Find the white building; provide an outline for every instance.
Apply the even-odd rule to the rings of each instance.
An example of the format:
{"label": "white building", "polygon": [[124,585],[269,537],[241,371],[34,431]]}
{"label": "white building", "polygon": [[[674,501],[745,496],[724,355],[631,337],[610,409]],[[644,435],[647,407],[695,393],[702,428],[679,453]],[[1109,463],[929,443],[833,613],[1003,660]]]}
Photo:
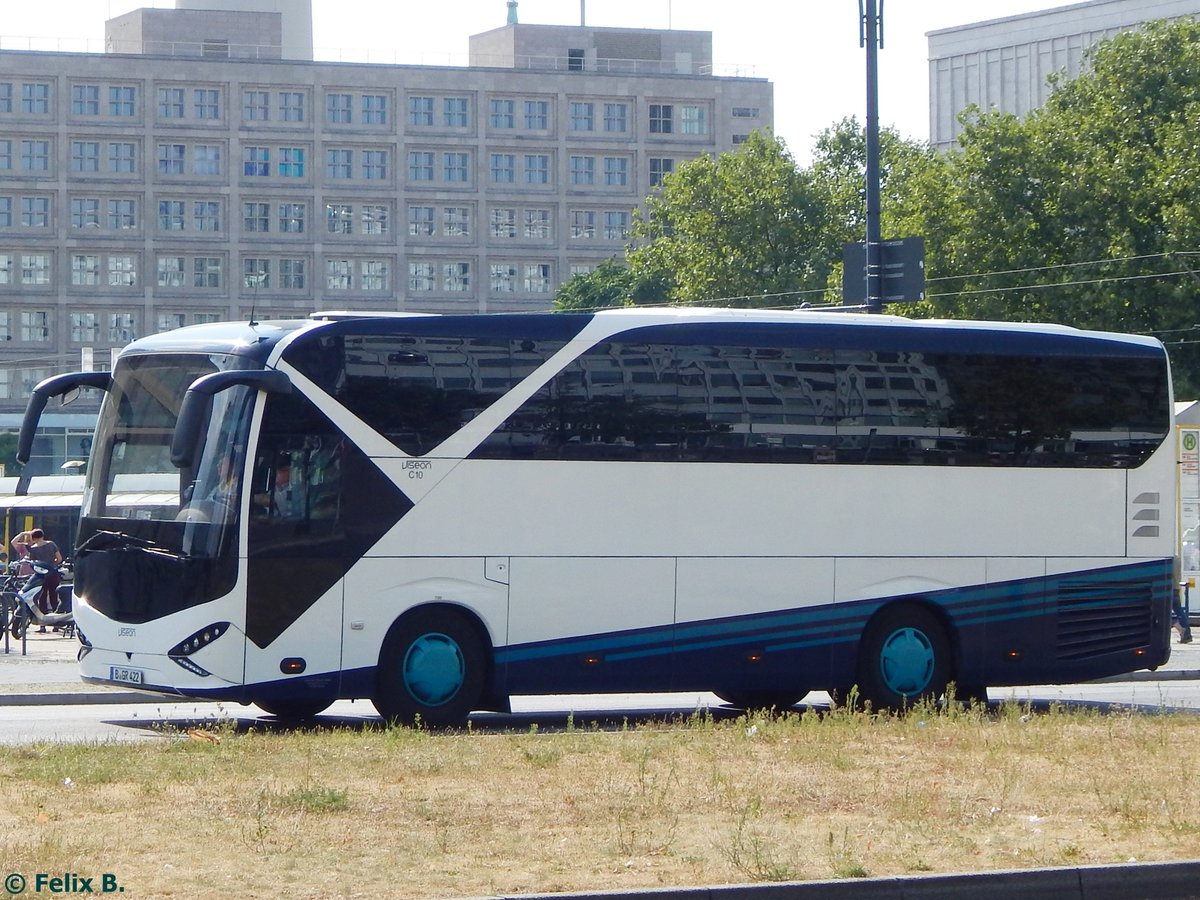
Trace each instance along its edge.
{"label": "white building", "polygon": [[1200,14],[1200,0],[1090,0],[1082,3],[939,30],[927,33],[930,83],[930,144],[940,150],[952,148],[961,129],[956,117],[972,103],[985,111],[996,110],[1021,116],[1042,105],[1050,94],[1049,76],[1062,72],[1069,78],[1079,75],[1085,64],[1085,52],[1093,44],[1153,20],[1170,19]]}

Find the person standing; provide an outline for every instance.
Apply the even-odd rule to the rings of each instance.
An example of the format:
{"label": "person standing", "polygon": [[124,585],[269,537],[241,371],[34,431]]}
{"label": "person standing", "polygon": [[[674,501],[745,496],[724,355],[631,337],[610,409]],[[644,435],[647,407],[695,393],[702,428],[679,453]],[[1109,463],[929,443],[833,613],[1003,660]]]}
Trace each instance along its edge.
{"label": "person standing", "polygon": [[[56,543],[46,538],[43,529],[37,528],[19,534],[12,540],[12,545],[17,552],[27,557],[32,561],[56,567],[62,563],[63,558]],[[61,576],[55,568],[46,573],[37,601],[39,609],[44,613],[52,613],[56,607],[57,589],[61,581]],[[40,626],[39,633],[46,633],[46,626]]]}

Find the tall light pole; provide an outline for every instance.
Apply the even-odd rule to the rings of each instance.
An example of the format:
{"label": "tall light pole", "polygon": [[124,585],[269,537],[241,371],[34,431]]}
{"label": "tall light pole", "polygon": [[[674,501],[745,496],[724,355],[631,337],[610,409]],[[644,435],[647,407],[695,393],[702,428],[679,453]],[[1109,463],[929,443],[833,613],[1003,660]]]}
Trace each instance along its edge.
{"label": "tall light pole", "polygon": [[866,259],[866,305],[869,312],[881,312],[883,305],[883,275],[880,215],[880,153],[878,97],[878,51],[883,45],[883,0],[859,0],[860,16],[860,45],[866,48],[866,229],[865,247]]}

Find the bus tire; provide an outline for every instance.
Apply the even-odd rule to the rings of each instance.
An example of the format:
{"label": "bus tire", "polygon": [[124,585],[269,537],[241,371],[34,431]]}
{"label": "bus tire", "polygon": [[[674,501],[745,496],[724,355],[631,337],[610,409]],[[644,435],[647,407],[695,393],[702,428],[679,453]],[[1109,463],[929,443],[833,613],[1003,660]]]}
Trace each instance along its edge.
{"label": "bus tire", "polygon": [[267,713],[279,719],[286,721],[302,721],[310,719],[324,711],[330,704],[329,699],[302,697],[297,697],[288,699],[254,700],[254,704]]}
{"label": "bus tire", "polygon": [[951,678],[952,647],[940,619],[925,606],[906,602],[885,607],[868,624],[860,646],[858,665],[858,684],[860,697],[875,710],[902,710],[921,700],[940,698]]}
{"label": "bus tire", "polygon": [[781,711],[793,707],[807,696],[808,691],[746,691],[734,689],[712,691],[724,704],[747,710],[764,710],[775,709]]}
{"label": "bus tire", "polygon": [[483,642],[477,630],[461,615],[445,610],[420,610],[400,620],[392,629],[383,645],[377,675],[377,688],[373,703],[384,719],[410,725],[419,723],[439,727],[463,724],[472,710],[477,708],[486,684],[487,656]]}

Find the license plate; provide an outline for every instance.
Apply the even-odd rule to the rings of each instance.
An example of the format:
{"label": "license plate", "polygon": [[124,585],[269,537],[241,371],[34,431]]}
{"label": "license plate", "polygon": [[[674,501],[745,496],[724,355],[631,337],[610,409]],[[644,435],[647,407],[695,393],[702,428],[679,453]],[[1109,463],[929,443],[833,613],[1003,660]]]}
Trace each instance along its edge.
{"label": "license plate", "polygon": [[131,684],[140,685],[144,683],[144,674],[142,670],[133,668],[114,666],[110,666],[110,681]]}

